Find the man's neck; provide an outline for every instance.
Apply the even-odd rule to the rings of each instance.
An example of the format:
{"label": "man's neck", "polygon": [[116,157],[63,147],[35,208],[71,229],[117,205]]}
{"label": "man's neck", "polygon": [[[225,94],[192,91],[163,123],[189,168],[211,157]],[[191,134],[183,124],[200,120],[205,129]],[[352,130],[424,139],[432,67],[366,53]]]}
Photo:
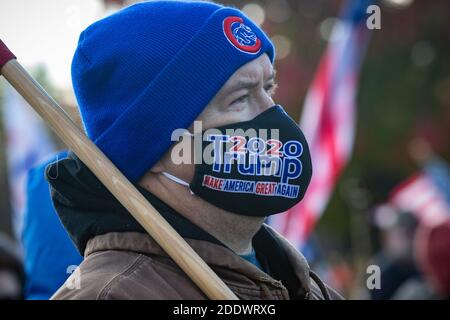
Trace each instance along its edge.
{"label": "man's neck", "polygon": [[264,221],[264,217],[252,217],[235,214],[224,210],[210,204],[197,196],[191,194],[187,188],[168,181],[156,175],[150,179],[146,179],[141,185],[179,213],[223,243],[237,254],[241,255],[250,253],[252,249],[252,240],[254,236],[260,228]]}
{"label": "man's neck", "polygon": [[[205,207],[190,208],[184,214],[187,218],[207,232],[215,237],[220,241],[231,249],[237,254],[241,255],[250,253],[252,249],[252,239],[261,227],[264,220],[264,218],[243,216],[228,212],[213,206],[208,203]],[[205,202],[204,200],[200,199],[200,201]]]}

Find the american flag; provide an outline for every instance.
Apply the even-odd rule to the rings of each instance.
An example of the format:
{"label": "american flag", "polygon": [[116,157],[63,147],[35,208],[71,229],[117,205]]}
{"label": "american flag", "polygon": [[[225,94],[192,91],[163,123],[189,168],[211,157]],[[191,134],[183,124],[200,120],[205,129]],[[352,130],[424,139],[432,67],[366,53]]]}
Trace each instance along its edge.
{"label": "american flag", "polygon": [[311,86],[307,94],[301,118],[300,126],[305,134],[310,147],[313,167],[313,176],[308,190],[303,200],[284,214],[276,215],[270,220],[271,224],[298,248],[302,246],[319,218],[325,209],[338,178],[349,159],[352,151],[355,133],[356,106],[355,101],[358,85],[358,76],[361,62],[366,50],[369,40],[369,30],[366,25],[367,9],[373,2],[369,0],[351,0],[346,2],[341,17],[333,28],[327,49],[321,61]]}
{"label": "american flag", "polygon": [[390,204],[401,211],[407,211],[415,214],[419,221],[424,224],[432,226],[432,225],[436,225],[450,218],[450,204],[446,201],[446,196],[438,186],[434,182],[432,177],[425,172],[420,172],[413,175],[395,188],[390,195]]}

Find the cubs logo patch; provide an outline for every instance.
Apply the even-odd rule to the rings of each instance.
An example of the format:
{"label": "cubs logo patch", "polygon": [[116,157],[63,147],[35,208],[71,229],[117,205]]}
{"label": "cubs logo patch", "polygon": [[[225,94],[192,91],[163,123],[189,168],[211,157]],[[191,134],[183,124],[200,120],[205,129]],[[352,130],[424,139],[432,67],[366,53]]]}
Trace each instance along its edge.
{"label": "cubs logo patch", "polygon": [[245,25],[243,19],[237,16],[232,16],[224,19],[223,24],[223,31],[226,37],[231,44],[239,50],[248,53],[254,54],[258,53],[261,48],[261,40],[257,37],[255,33],[249,26]]}

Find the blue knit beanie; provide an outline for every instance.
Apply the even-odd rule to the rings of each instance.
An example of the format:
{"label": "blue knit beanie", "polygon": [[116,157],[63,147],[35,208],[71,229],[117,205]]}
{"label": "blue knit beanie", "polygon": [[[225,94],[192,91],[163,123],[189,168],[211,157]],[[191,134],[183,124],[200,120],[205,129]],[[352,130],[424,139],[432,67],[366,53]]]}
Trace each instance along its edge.
{"label": "blue knit beanie", "polygon": [[265,53],[274,61],[274,49],[272,43],[261,29],[239,10],[208,2],[178,1],[150,1],[133,5],[94,23],[81,33],[72,64],[72,79],[84,126],[88,136],[131,181],[135,182],[151,168],[172,145],[171,135],[174,129],[188,128],[233,73],[243,65]]}

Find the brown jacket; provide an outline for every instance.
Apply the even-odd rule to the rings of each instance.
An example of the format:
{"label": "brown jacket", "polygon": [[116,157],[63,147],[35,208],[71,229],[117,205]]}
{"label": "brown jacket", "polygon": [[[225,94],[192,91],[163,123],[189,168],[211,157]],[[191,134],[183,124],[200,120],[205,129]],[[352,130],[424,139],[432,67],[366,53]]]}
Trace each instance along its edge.
{"label": "brown jacket", "polygon": [[[85,259],[66,283],[75,284],[73,276],[79,276],[79,287],[72,289],[65,284],[55,293],[52,299],[96,299],[100,300],[119,299],[206,299],[205,295],[199,289],[188,277],[162,250],[151,237],[145,234],[134,232],[117,233],[117,232],[97,236],[89,240],[85,252]],[[220,277],[240,299],[246,299],[257,300],[261,299],[280,300],[290,299],[288,291],[283,284],[240,257],[226,247],[206,241],[186,239],[191,246]],[[320,280],[312,280],[307,262],[304,257],[295,250],[285,239],[277,235],[279,243],[285,252],[298,280],[301,284],[296,295],[292,299],[324,299],[324,291],[328,291],[332,300],[341,298],[336,292],[330,289],[326,290]]]}

